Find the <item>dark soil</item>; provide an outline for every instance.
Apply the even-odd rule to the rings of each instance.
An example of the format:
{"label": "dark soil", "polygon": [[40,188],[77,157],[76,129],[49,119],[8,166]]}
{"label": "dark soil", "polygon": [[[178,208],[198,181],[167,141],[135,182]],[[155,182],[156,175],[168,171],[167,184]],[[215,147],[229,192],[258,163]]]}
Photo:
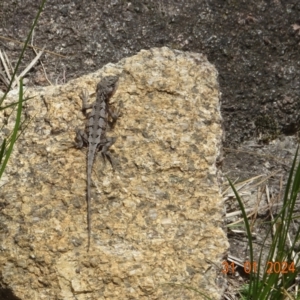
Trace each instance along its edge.
{"label": "dark soil", "polygon": [[[179,50],[205,53],[218,70],[222,96],[222,111],[226,133],[225,145],[236,145],[252,137],[256,130],[255,122],[258,116],[265,115],[277,124],[281,132],[288,134],[294,134],[299,128],[300,86],[299,76],[300,70],[300,2],[296,0],[270,0],[266,1],[230,0],[187,1],[183,0],[145,1],[137,0],[132,1],[110,0],[48,0],[34,34],[34,45],[64,56],[64,59],[47,53],[43,59],[47,75],[52,84],[61,83],[96,70],[109,62],[116,62],[124,57],[133,55],[142,49],[165,46]],[[25,1],[2,0],[0,6],[0,35],[20,41],[24,41],[37,10],[39,1],[23,0]],[[12,63],[15,63],[20,52],[20,45],[0,39],[0,48],[5,50]],[[28,76],[31,85],[49,85],[39,64]],[[34,56],[33,50],[28,50],[22,64],[23,69]]]}
{"label": "dark soil", "polygon": [[[184,51],[200,52],[206,54],[210,62],[214,64],[219,72],[219,79],[222,96],[222,112],[226,135],[224,145],[226,154],[223,167],[223,171],[231,176],[240,176],[246,178],[272,170],[278,167],[282,169],[282,164],[263,156],[248,155],[243,152],[232,153],[232,148],[241,147],[245,141],[254,140],[266,144],[280,135],[298,134],[300,123],[300,0],[294,0],[189,0],[161,0],[157,1],[135,0],[131,1],[115,0],[48,0],[34,33],[33,44],[62,56],[46,53],[42,59],[47,76],[52,84],[60,84],[96,70],[110,62],[116,62],[122,58],[133,55],[142,49],[165,46]],[[40,1],[24,0],[0,0],[0,35],[19,41],[24,41],[38,9]],[[42,65],[38,63],[27,76],[27,85],[48,85]],[[0,49],[5,51],[14,66],[22,48],[16,43],[0,38]],[[20,70],[26,67],[35,55],[32,49],[27,49]],[[255,152],[255,147],[250,150]]]}

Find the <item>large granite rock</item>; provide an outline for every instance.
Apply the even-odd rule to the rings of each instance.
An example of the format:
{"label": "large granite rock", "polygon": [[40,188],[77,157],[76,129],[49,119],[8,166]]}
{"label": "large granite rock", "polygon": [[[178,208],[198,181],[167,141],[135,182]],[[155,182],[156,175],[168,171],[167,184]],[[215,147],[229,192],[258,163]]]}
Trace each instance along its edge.
{"label": "large granite rock", "polygon": [[[5,174],[1,179],[0,244],[0,284],[21,299],[193,299],[201,297],[189,286],[215,299],[221,298],[222,288],[217,282],[220,272],[222,257],[228,246],[222,227],[223,206],[219,186],[220,175],[215,163],[220,156],[222,134],[220,110],[220,96],[216,70],[202,54],[173,51],[167,48],[155,48],[122,60],[117,64],[109,64],[97,72],[72,81],[65,85],[28,90],[27,95],[36,96],[25,105],[25,116],[33,118],[30,124],[16,144]],[[74,148],[75,127],[84,127],[85,119],[81,111],[80,90],[87,89],[92,94],[100,77],[116,74],[120,76],[119,87],[111,102],[122,111],[122,116],[108,135],[119,137],[111,149],[116,163],[116,172],[98,156],[95,162],[92,177],[92,227],[91,250],[87,253],[86,195],[86,151]],[[13,92],[7,101],[16,101]],[[13,127],[13,119],[9,118],[8,126]],[[1,115],[1,121],[7,120],[7,115]]]}

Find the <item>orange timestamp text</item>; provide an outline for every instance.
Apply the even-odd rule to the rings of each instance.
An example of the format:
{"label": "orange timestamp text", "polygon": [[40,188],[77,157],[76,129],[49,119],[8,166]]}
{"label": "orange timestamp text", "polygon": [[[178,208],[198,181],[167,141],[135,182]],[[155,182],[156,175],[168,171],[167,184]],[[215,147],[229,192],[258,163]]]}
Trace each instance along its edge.
{"label": "orange timestamp text", "polygon": [[[272,262],[268,261],[266,265],[266,271],[264,271],[268,274],[275,273],[285,274],[290,273],[294,273],[296,270],[294,263],[295,262],[290,262],[290,263],[285,261],[281,262]],[[245,261],[243,265],[244,271],[244,272],[248,274],[251,273],[257,273],[258,266],[257,262],[255,262]],[[236,265],[234,262],[223,261],[222,266],[223,266],[222,271],[222,273],[226,274],[230,273],[234,273]]]}

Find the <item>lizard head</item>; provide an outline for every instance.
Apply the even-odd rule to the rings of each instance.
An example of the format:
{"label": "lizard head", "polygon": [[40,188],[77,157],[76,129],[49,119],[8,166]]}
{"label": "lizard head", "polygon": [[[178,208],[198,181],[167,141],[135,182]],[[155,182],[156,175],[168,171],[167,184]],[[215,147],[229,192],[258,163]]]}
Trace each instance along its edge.
{"label": "lizard head", "polygon": [[110,98],[115,92],[117,88],[118,77],[116,76],[106,76],[98,83],[97,88],[97,94],[98,92],[103,93],[105,93],[108,98]]}

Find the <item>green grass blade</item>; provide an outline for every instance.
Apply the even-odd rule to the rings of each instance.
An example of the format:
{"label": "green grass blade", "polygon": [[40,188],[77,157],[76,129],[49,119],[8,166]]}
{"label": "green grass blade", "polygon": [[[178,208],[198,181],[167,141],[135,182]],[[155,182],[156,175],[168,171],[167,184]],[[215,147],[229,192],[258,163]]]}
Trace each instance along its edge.
{"label": "green grass blade", "polygon": [[6,146],[6,139],[4,139],[2,145],[1,144],[0,157],[0,166],[4,155],[4,153]]}
{"label": "green grass blade", "polygon": [[[0,111],[4,110],[10,107],[18,105],[19,102],[13,102],[15,103],[8,104],[8,105],[4,107],[0,107]],[[33,97],[29,97],[27,98],[22,100],[22,102],[25,102],[29,100],[35,98]]]}
{"label": "green grass blade", "polygon": [[[293,176],[295,167],[298,154],[298,148],[297,148],[294,159],[292,165],[289,175],[288,179],[284,196],[283,201],[284,207],[287,207],[284,205],[288,202],[290,190],[291,190],[291,185],[293,180]],[[285,210],[282,213],[282,215],[286,215]]]}
{"label": "green grass blade", "polygon": [[42,11],[44,7],[46,0],[42,0],[42,2],[37,14],[36,18],[35,18],[32,26],[31,27],[29,34],[28,34],[25,42],[18,60],[12,76],[8,87],[7,90],[4,95],[0,100],[0,106],[1,106],[7,94],[10,90],[13,83],[15,77],[17,73],[19,66],[24,55],[26,49],[31,37],[33,31],[36,26],[37,22]]}
{"label": "green grass blade", "polygon": [[[283,207],[271,225],[278,225],[278,220],[281,220],[279,227],[277,226],[277,230],[268,254],[267,261],[270,262],[272,261],[281,264],[286,261],[289,265],[292,261],[292,253],[294,249],[297,238],[295,240],[292,246],[288,248],[286,243],[292,219],[300,183],[300,164],[298,164],[295,174],[294,172],[298,154],[298,147],[295,154],[295,155],[289,175],[284,197],[283,202]],[[284,290],[288,290],[293,283],[298,272],[280,273],[282,272],[267,274],[267,267],[265,267],[262,282],[264,283],[262,287],[259,291],[259,299],[285,299],[285,296],[282,291]],[[277,252],[276,257],[274,257],[275,249]],[[299,228],[296,235],[297,237],[299,234]],[[266,239],[270,232],[269,229]]]}
{"label": "green grass blade", "polygon": [[5,154],[5,157],[3,163],[0,167],[0,178],[1,178],[7,164],[9,158],[12,152],[14,144],[15,143],[21,120],[22,107],[23,101],[23,82],[21,78],[20,82],[19,99],[16,118],[15,124],[9,144],[8,148]]}
{"label": "green grass blade", "polygon": [[[253,250],[252,238],[252,234],[250,228],[250,227],[247,216],[246,211],[245,211],[243,202],[235,188],[231,181],[230,181],[228,177],[227,179],[235,195],[240,207],[244,221],[248,238],[249,238],[249,246],[250,254],[249,252],[250,258],[250,264],[252,265],[254,261]],[[252,279],[256,276],[255,275],[253,272],[250,272],[250,278],[249,291],[249,295],[253,294],[251,293],[253,292],[251,291],[256,289],[256,286],[252,284],[256,282]]]}

